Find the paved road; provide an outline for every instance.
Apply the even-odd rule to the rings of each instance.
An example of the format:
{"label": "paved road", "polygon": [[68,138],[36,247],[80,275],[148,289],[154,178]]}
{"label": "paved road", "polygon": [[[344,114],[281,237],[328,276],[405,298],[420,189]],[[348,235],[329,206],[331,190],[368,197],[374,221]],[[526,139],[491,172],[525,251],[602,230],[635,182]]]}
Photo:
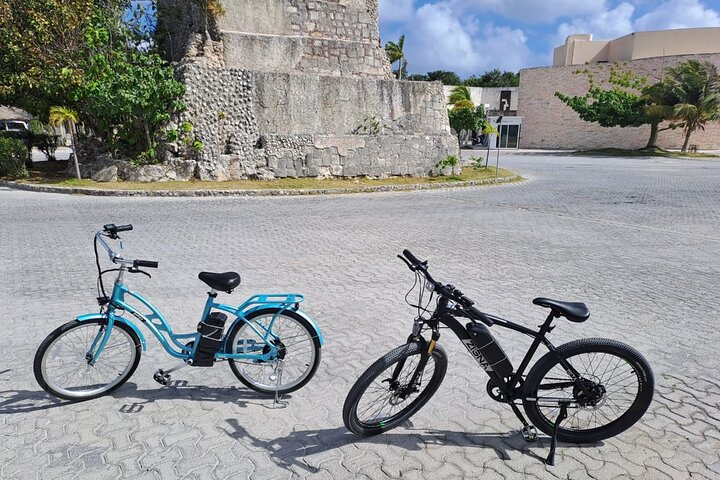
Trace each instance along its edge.
{"label": "paved road", "polygon": [[[720,342],[720,161],[567,158],[528,155],[504,157],[503,162],[529,179],[521,184],[424,192],[296,198],[97,198],[0,190],[0,328],[5,333],[0,349],[0,478],[284,478],[294,475],[321,478],[453,478],[463,476],[489,478],[718,478],[720,474],[720,362],[716,353]],[[634,428],[601,444],[581,447],[561,444],[556,468],[542,465],[549,441],[525,445],[511,411],[485,396],[485,378],[459,343],[446,334],[441,341],[451,357],[448,374],[436,397],[404,427],[367,440],[356,439],[341,426],[343,397],[359,374],[381,354],[402,342],[409,332],[414,312],[401,301],[413,278],[395,256],[404,247],[429,260],[436,277],[459,285],[486,310],[534,326],[546,313],[529,302],[535,295],[586,301],[594,315],[584,324],[561,322],[551,336],[556,343],[593,335],[622,339],[645,353],[655,369],[658,390],[649,414]],[[317,318],[327,339],[320,370],[308,386],[292,395],[286,408],[273,409],[272,401],[241,387],[227,367],[179,370],[175,378],[183,386],[161,387],[151,379],[155,368],[175,365],[153,341],[131,381],[111,396],[79,404],[55,403],[34,383],[31,364],[35,349],[49,331],[80,313],[94,310],[95,282],[91,235],[101,225],[112,221],[133,223],[136,230],[125,236],[127,255],[160,260],[161,266],[152,279],[131,277],[132,285],[156,301],[179,330],[193,330],[207,290],[195,277],[200,270],[239,270],[244,284],[228,300],[235,302],[252,292],[297,290],[307,295],[305,308]],[[498,335],[516,364],[527,341],[500,331]]]}

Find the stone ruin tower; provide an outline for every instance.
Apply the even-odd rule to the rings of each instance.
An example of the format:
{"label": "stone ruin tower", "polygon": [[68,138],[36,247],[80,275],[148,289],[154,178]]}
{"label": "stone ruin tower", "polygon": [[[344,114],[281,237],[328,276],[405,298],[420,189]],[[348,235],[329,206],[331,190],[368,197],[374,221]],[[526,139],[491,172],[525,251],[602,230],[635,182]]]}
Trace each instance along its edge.
{"label": "stone ruin tower", "polygon": [[225,13],[217,18],[208,19],[192,0],[160,0],[157,5],[160,41],[167,57],[178,64],[178,73],[186,86],[184,119],[193,123],[193,135],[204,144],[197,157],[196,177],[208,180],[255,178],[339,176],[429,175],[439,160],[458,152],[457,142],[450,132],[442,87],[439,82],[395,81],[379,38],[377,0],[221,0]]}

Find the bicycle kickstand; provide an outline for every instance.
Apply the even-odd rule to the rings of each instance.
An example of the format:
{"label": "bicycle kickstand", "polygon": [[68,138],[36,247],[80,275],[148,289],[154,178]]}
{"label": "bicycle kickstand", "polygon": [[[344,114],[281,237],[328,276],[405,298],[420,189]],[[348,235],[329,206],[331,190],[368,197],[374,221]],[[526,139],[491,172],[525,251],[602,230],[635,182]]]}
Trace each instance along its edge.
{"label": "bicycle kickstand", "polygon": [[287,402],[281,401],[282,397],[279,393],[279,388],[282,383],[282,373],[283,371],[282,360],[278,360],[278,362],[275,374],[276,388],[273,405],[273,409],[274,408],[279,405],[283,406],[283,407],[287,405]]}
{"label": "bicycle kickstand", "polygon": [[159,369],[154,373],[153,378],[155,381],[162,385],[167,386],[171,379],[171,373],[176,371],[188,365],[187,361],[183,363],[167,370]]}
{"label": "bicycle kickstand", "polygon": [[550,451],[546,461],[546,465],[555,466],[555,455],[557,443],[557,436],[559,428],[561,422],[567,418],[567,409],[570,402],[564,401],[560,403],[560,411],[554,425],[553,434],[551,441]]}

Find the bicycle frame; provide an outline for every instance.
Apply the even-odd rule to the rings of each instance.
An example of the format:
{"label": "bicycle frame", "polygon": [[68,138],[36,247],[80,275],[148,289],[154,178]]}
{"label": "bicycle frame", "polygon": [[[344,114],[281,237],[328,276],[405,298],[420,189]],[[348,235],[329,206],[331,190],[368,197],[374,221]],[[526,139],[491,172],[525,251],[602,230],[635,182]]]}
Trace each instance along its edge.
{"label": "bicycle frame", "polygon": [[[519,332],[534,338],[520,365],[509,380],[499,377],[485,360],[480,351],[475,345],[465,326],[460,323],[457,318],[458,314],[450,308],[448,299],[442,297],[438,300],[438,304],[430,319],[419,321],[430,327],[435,333],[438,329],[440,323],[450,328],[457,337],[504,395],[508,403],[524,398],[523,392],[518,389],[524,373],[536,351],[541,343],[557,356],[560,362],[574,381],[580,378],[578,372],[563,358],[556,354],[556,347],[546,338],[546,334],[553,330],[552,322],[556,317],[551,313],[537,331],[490,314],[484,314],[496,325]],[[413,333],[413,337],[419,337],[419,331]]]}
{"label": "bicycle frame", "polygon": [[[105,313],[83,315],[76,318],[80,322],[96,319],[107,319],[107,328],[101,329],[88,352],[88,363],[92,365],[97,361],[109,339],[115,322],[121,322],[133,329],[140,339],[143,349],[146,350],[146,340],[140,329],[131,321],[123,316],[124,312],[128,312],[143,323],[154,335],[169,355],[186,361],[193,358],[200,338],[200,332],[176,334],[160,311],[148,300],[138,293],[130,290],[122,281],[125,267],[121,267],[120,272],[114,286],[111,299]],[[240,353],[234,354],[224,353],[227,336],[223,341],[223,347],[214,355],[216,359],[268,361],[276,355],[278,350],[273,341],[276,337],[272,333],[272,327],[277,317],[285,310],[291,310],[306,319],[315,330],[321,345],[325,342],[313,319],[299,309],[299,304],[305,298],[299,294],[266,294],[254,295],[238,306],[222,304],[215,301],[216,291],[210,290],[201,318],[205,318],[214,309],[226,312],[236,317],[228,330],[230,333],[238,322],[244,322],[257,336],[259,340],[252,352],[268,350],[264,353]],[[247,315],[264,308],[279,309],[266,327],[259,322],[248,320]],[[126,302],[126,295],[133,297],[150,310],[151,314],[145,314]],[[187,346],[188,342],[193,342],[192,349]],[[117,315],[119,309],[122,313]]]}

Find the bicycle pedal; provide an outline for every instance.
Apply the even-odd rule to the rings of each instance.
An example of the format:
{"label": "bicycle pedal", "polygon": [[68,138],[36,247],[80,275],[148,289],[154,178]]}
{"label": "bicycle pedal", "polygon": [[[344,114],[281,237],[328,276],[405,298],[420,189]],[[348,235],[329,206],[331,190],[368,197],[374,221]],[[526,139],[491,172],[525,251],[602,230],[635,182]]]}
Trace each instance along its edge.
{"label": "bicycle pedal", "polygon": [[166,374],[161,370],[159,370],[153,375],[153,379],[157,382],[162,385],[167,386],[171,379],[171,375],[167,374]]}
{"label": "bicycle pedal", "polygon": [[532,425],[528,425],[522,428],[522,435],[525,441],[529,443],[535,442],[537,439],[537,432],[534,426]]}

